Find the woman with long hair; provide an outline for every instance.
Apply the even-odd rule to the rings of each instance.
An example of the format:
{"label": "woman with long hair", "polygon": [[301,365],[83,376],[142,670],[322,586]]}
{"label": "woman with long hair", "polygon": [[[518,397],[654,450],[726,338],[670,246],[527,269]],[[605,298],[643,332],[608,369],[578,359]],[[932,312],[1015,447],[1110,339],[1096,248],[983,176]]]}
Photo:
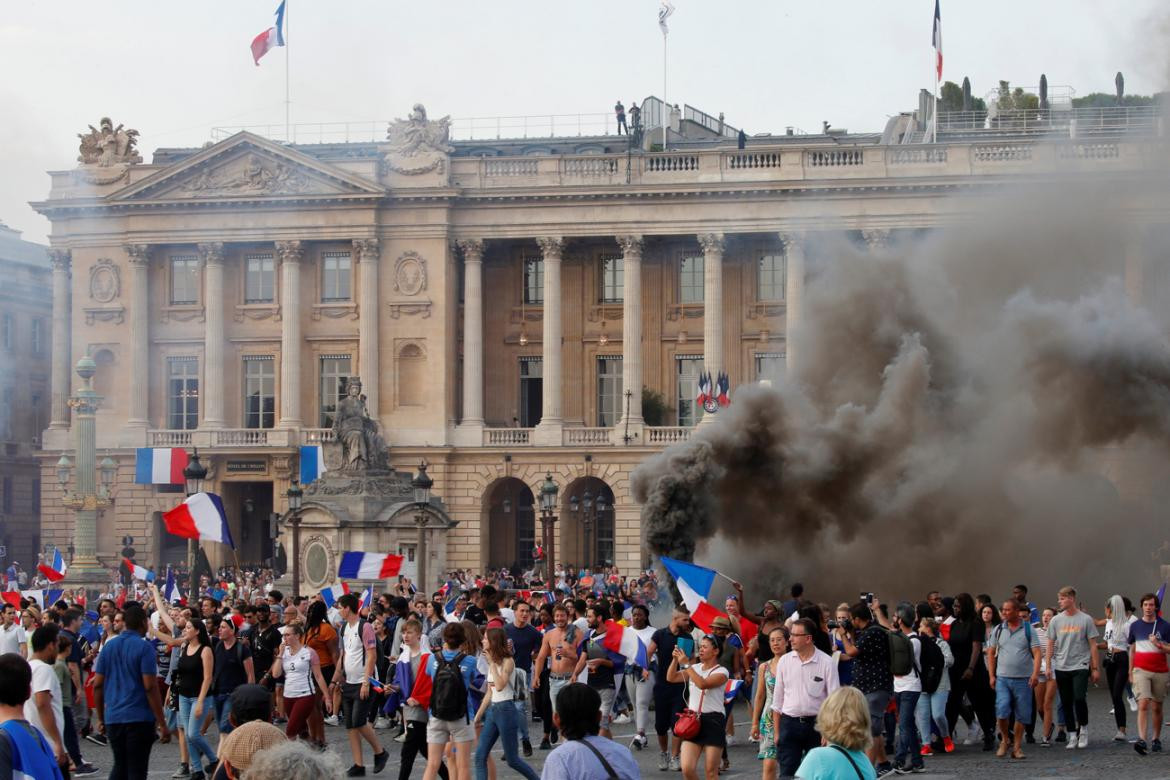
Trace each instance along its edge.
{"label": "woman with long hair", "polygon": [[205,713],[206,700],[213,678],[214,659],[209,636],[202,620],[193,618],[188,621],[183,633],[184,646],[178,662],[178,702],[179,706],[178,725],[186,740],[193,770],[190,775],[190,780],[203,780],[206,776],[202,759],[206,759],[207,771],[213,772],[218,761],[216,753],[200,731],[200,723]]}
{"label": "woman with long hair", "polygon": [[[1035,690],[1037,706],[1036,711],[1036,719],[1043,718],[1043,729],[1040,744],[1046,747],[1052,745],[1053,717],[1057,718],[1059,729],[1056,742],[1065,742],[1065,733],[1062,710],[1058,704],[1058,690],[1054,675],[1047,667],[1047,655],[1042,652],[1039,680]],[[1041,624],[1035,630],[1042,649],[1047,646],[1047,633],[1050,622],[1056,616],[1056,608],[1048,607],[1041,612]]]}
{"label": "woman with long hair", "polygon": [[713,780],[719,776],[722,753],[726,744],[724,699],[723,691],[730,674],[726,668],[717,664],[722,642],[718,636],[707,635],[698,644],[698,663],[691,663],[682,649],[676,646],[666,676],[670,683],[690,683],[690,695],[688,707],[699,715],[700,727],[698,734],[682,742],[680,754],[682,772],[685,780],[698,780],[697,767],[701,754],[703,758],[706,780]]}
{"label": "woman with long hair", "polygon": [[980,613],[981,618],[984,628],[984,638],[991,636],[992,631],[1003,621],[996,606],[992,604],[986,604],[981,608]]}
{"label": "woman with long hair", "polygon": [[428,637],[432,631],[437,629],[441,632],[443,625],[445,625],[445,620],[442,615],[442,606],[437,602],[432,600],[423,602],[421,611],[422,637]]}
{"label": "woman with long hair", "polygon": [[[995,722],[994,717],[994,697],[990,689],[987,670],[983,658],[983,646],[985,638],[985,628],[981,617],[976,611],[974,599],[969,593],[960,593],[954,598],[954,621],[951,625],[948,641],[954,660],[950,673],[951,679],[951,692],[946,709],[949,729],[953,733],[958,716],[959,704],[965,695],[969,698],[981,728],[984,752],[994,749]],[[974,744],[976,739],[970,728],[966,744]]]}
{"label": "woman with long hair", "polygon": [[876,771],[865,754],[872,740],[871,735],[869,709],[864,695],[854,687],[842,686],[829,695],[821,707],[816,720],[816,729],[822,737],[823,745],[808,752],[797,770],[797,776],[805,780],[876,780]]}
{"label": "woman with long hair", "polygon": [[941,749],[947,753],[953,752],[954,746],[949,731],[945,712],[951,686],[948,671],[953,665],[954,659],[949,646],[939,635],[938,625],[932,617],[922,617],[919,622],[919,634],[922,642],[935,642],[943,656],[944,664],[944,671],[934,692],[923,692],[918,701],[915,712],[916,723],[921,737],[921,755],[926,756],[933,755],[931,733],[933,724],[942,739]]}
{"label": "woman with long hair", "polygon": [[1104,651],[1104,668],[1113,705],[1113,713],[1118,730],[1113,741],[1127,742],[1127,719],[1126,710],[1128,705],[1126,691],[1129,673],[1129,652],[1128,637],[1130,624],[1136,621],[1136,616],[1127,613],[1125,599],[1120,595],[1113,595],[1105,605],[1104,631],[1101,644]]}
{"label": "woman with long hair", "polygon": [[768,633],[767,640],[771,655],[768,660],[760,663],[757,672],[757,682],[753,705],[751,736],[759,745],[758,759],[762,761],[762,780],[777,780],[779,769],[777,749],[771,706],[774,694],[777,671],[780,658],[789,651],[788,629],[782,626],[778,626]]}
{"label": "woman with long hair", "polygon": [[[317,694],[322,690],[328,690],[316,651],[303,644],[304,628],[299,622],[284,627],[282,631],[283,638],[269,672],[274,679],[284,679],[284,692],[283,701],[287,720],[286,735],[289,739],[296,739],[317,711],[318,701]],[[315,741],[310,735],[310,742],[319,748],[324,748],[324,743]],[[331,700],[325,700],[325,706],[331,709]]]}
{"label": "woman with long hair", "polygon": [[[306,616],[303,642],[317,654],[323,677],[327,680],[332,680],[334,675],[338,642],[337,632],[327,620],[328,609],[323,601],[314,601],[309,605]],[[332,725],[338,725],[337,715],[331,715],[327,721],[322,714],[322,708],[320,703],[317,708],[317,714],[309,720],[308,726],[311,739],[319,743],[325,741],[324,726],[326,722]],[[340,712],[340,689],[337,689],[331,699],[332,713]],[[331,695],[327,688],[316,692],[319,702]]]}
{"label": "woman with long hair", "polygon": [[488,628],[483,635],[482,645],[487,666],[488,695],[484,697],[475,717],[476,727],[482,727],[474,758],[476,780],[488,780],[487,759],[498,738],[502,741],[506,763],[529,780],[539,780],[539,776],[519,755],[520,724],[518,719],[520,715],[516,707],[516,698],[526,692],[516,690],[516,668],[505,631],[500,628]]}

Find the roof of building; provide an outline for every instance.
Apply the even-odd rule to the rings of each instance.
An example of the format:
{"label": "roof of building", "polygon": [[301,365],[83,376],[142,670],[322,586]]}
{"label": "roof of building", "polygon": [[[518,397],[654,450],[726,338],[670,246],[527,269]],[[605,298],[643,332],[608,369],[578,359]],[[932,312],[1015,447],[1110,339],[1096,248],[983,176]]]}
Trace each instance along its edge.
{"label": "roof of building", "polygon": [[21,239],[21,231],[11,228],[0,220],[0,259],[48,269],[50,265],[48,257],[48,247]]}

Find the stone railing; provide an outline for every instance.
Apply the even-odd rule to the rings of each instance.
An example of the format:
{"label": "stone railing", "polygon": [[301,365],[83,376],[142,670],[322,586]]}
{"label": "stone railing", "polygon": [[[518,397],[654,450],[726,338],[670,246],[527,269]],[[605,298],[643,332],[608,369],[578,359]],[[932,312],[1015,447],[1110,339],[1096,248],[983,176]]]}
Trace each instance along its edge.
{"label": "stone railing", "polygon": [[212,435],[211,442],[212,446],[227,447],[268,445],[268,429],[219,429],[211,431]]}
{"label": "stone railing", "polygon": [[599,156],[575,157],[567,157],[563,159],[562,171],[565,176],[590,177],[596,177],[609,176],[617,173],[619,166],[619,158],[615,156]]}
{"label": "stone railing", "polygon": [[611,429],[607,427],[572,427],[563,429],[563,444],[567,446],[590,445],[611,445]]}
{"label": "stone railing", "polygon": [[675,426],[671,427],[645,427],[646,442],[651,445],[668,445],[688,441],[694,428],[684,426]]}
{"label": "stone railing", "polygon": [[665,172],[698,171],[700,159],[698,154],[664,154],[644,155],[645,172]]}
{"label": "stone railing", "polygon": [[484,175],[491,178],[506,177],[521,177],[536,176],[539,172],[539,161],[535,159],[518,159],[501,158],[497,159],[486,159],[484,166]]}
{"label": "stone railing", "polygon": [[192,446],[192,440],[194,431],[190,430],[160,429],[160,430],[148,430],[147,442],[149,447],[187,447]]}
{"label": "stone railing", "polygon": [[483,446],[527,446],[531,444],[532,428],[485,428],[483,432]]}
{"label": "stone railing", "polygon": [[1029,144],[994,144],[992,145],[981,145],[973,147],[973,158],[980,162],[1015,162],[1032,160],[1033,146]]}
{"label": "stone railing", "polygon": [[331,428],[307,428],[302,430],[302,442],[307,445],[317,444],[335,441],[335,434]]}
{"label": "stone railing", "polygon": [[726,167],[733,170],[748,169],[762,169],[779,168],[781,164],[781,151],[772,151],[770,152],[747,152],[729,153],[724,156]]}

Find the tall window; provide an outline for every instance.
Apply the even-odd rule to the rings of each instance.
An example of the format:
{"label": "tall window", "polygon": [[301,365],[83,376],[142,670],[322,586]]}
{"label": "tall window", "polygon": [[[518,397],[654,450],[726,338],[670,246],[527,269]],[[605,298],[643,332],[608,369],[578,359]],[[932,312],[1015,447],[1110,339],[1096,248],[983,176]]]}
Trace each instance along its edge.
{"label": "tall window", "polygon": [[613,427],[621,416],[623,410],[622,383],[622,358],[618,356],[597,356],[597,426],[602,427]]}
{"label": "tall window", "polygon": [[757,381],[777,381],[783,378],[786,372],[786,365],[785,356],[780,353],[755,353],[755,375]]}
{"label": "tall window", "polygon": [[698,383],[703,364],[703,356],[677,356],[677,425],[682,426],[692,426],[698,423],[703,415],[703,411],[696,403],[698,392]]}
{"label": "tall window", "polygon": [[197,303],[199,298],[199,260],[197,256],[191,255],[170,257],[171,286],[170,303],[180,305]]}
{"label": "tall window", "polygon": [[3,477],[3,493],[1,506],[4,513],[8,514],[13,513],[13,481],[11,477]]}
{"label": "tall window", "polygon": [[249,356],[244,358],[244,427],[253,429],[274,427],[275,419],[275,382],[274,361],[272,356]]}
{"label": "tall window", "polygon": [[683,257],[680,265],[679,286],[680,296],[678,300],[682,303],[702,303],[704,299],[704,257],[700,255]]}
{"label": "tall window", "polygon": [[11,386],[3,388],[2,401],[2,408],[0,408],[0,439],[8,440],[12,438],[13,432],[13,423],[15,412],[15,389]]}
{"label": "tall window", "polygon": [[41,510],[41,480],[35,477],[32,481],[31,510],[33,514],[39,514]]}
{"label": "tall window", "polygon": [[323,355],[320,359],[319,426],[325,428],[332,428],[338,402],[346,397],[348,379],[351,374],[351,357],[347,355]]}
{"label": "tall window", "polygon": [[196,429],[198,425],[198,407],[199,387],[197,358],[192,357],[173,357],[167,359],[167,427],[171,429],[188,430]]}
{"label": "tall window", "polygon": [[599,512],[596,521],[596,562],[600,565],[613,565],[615,558],[615,519],[612,494],[608,494],[606,498],[608,508],[603,512]]}
{"label": "tall window", "polygon": [[519,418],[518,422],[521,427],[533,427],[539,423],[542,415],[543,386],[542,381],[542,359],[538,357],[520,357],[520,399]]}
{"label": "tall window", "polygon": [[42,355],[44,346],[44,320],[39,318],[32,319],[31,336],[31,351],[34,356],[38,356]]}
{"label": "tall window", "polygon": [[764,301],[784,301],[786,280],[786,258],[782,255],[768,254],[760,257],[757,276],[757,300]]}
{"label": "tall window", "polygon": [[272,303],[275,299],[275,282],[274,259],[272,254],[261,254],[259,255],[248,255],[245,259],[245,303]]}
{"label": "tall window", "polygon": [[328,252],[323,255],[322,302],[346,301],[351,299],[351,254],[347,252]]}
{"label": "tall window", "polygon": [[544,263],[543,259],[535,257],[526,257],[523,262],[524,274],[524,304],[543,304]]}
{"label": "tall window", "polygon": [[623,301],[624,289],[624,258],[619,255],[611,255],[602,257],[601,266],[601,303],[617,303]]}
{"label": "tall window", "polygon": [[12,315],[5,312],[0,320],[0,341],[1,339],[5,350],[10,351],[13,349],[14,341],[14,321]]}

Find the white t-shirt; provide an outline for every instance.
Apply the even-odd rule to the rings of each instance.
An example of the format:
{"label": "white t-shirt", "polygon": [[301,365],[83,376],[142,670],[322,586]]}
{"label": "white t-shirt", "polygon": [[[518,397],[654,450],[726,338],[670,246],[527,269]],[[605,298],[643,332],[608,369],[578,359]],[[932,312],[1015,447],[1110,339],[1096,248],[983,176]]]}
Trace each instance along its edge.
{"label": "white t-shirt", "polygon": [[[345,682],[351,684],[360,684],[366,680],[363,646],[363,635],[374,636],[373,626],[369,623],[356,622],[352,624],[347,623],[341,628],[342,646],[342,663],[344,664]],[[365,652],[376,653],[376,648],[370,648]],[[358,625],[362,625],[362,632],[358,631]],[[373,674],[377,675],[376,665]],[[406,621],[399,620],[400,625]]]}
{"label": "white t-shirt", "polygon": [[7,628],[0,628],[0,654],[13,653],[19,654],[21,649],[27,642],[27,634],[22,626],[17,621]]}
{"label": "white t-shirt", "polygon": [[[703,691],[696,685],[690,684],[689,689],[689,708],[701,714],[706,713],[725,713],[724,693],[725,687],[713,688]],[[702,669],[702,664],[696,663],[691,666],[704,680],[713,674],[721,673],[730,678],[728,670],[724,667],[717,665],[707,670]],[[701,698],[702,709],[698,710]]]}
{"label": "white t-shirt", "polygon": [[287,698],[299,698],[311,695],[313,691],[312,672],[312,662],[318,658],[316,652],[306,646],[302,646],[301,650],[294,654],[286,647],[281,657],[284,674],[284,691],[283,695]]}
{"label": "white t-shirt", "polygon": [[908,675],[894,676],[894,693],[922,691],[921,677],[914,669],[921,669],[921,640],[916,633],[908,636],[910,640],[913,652],[913,667]]}
{"label": "white t-shirt", "polygon": [[1135,615],[1130,615],[1126,621],[1119,635],[1114,635],[1112,620],[1107,620],[1103,632],[1103,639],[1106,643],[1110,651],[1117,652],[1126,652],[1129,650],[1128,637],[1130,627],[1137,619]]}
{"label": "white t-shirt", "polygon": [[53,667],[45,662],[34,658],[29,663],[32,673],[31,689],[32,694],[24,706],[24,716],[26,720],[40,730],[48,742],[49,736],[42,724],[36,702],[37,693],[50,690],[52,706],[58,734],[63,737],[64,721],[62,695],[59,682]]}

